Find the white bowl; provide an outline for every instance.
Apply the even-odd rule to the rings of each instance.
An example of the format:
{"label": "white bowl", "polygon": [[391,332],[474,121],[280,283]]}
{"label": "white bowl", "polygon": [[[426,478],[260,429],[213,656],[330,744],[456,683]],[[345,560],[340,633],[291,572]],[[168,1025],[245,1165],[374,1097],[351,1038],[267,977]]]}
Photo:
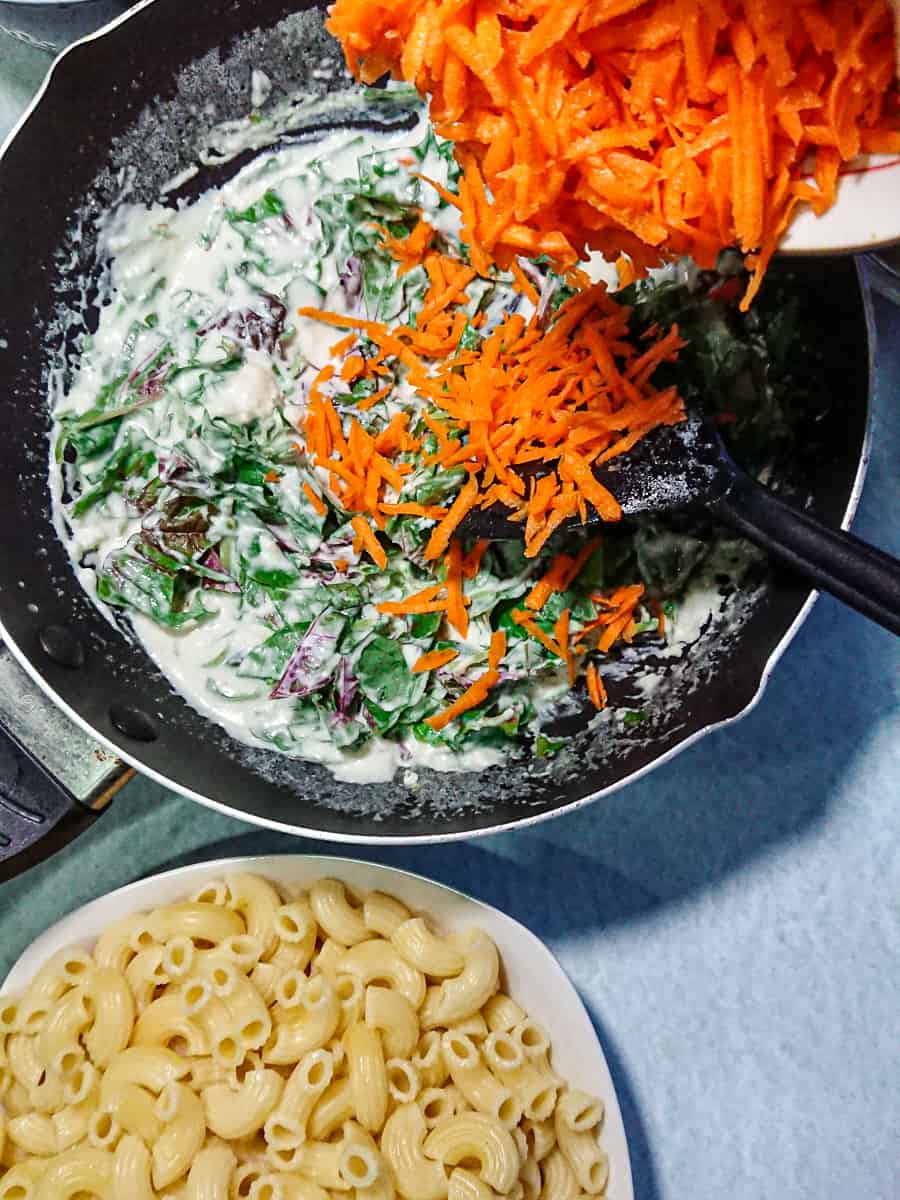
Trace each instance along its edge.
{"label": "white bowl", "polygon": [[817,254],[859,252],[889,245],[900,241],[900,156],[874,155],[860,158],[847,164],[841,175],[834,206],[819,218],[809,208],[803,208],[795,217],[780,247],[781,252],[787,254]]}
{"label": "white bowl", "polygon": [[101,897],[62,919],[39,937],[14,965],[0,990],[14,994],[23,990],[46,960],[59,950],[78,946],[90,950],[104,928],[128,913],[144,911],[184,898],[210,880],[239,871],[254,872],[275,882],[305,886],[322,877],[339,878],[355,891],[381,890],[395,895],[413,909],[431,914],[439,926],[451,931],[476,925],[492,936],[501,954],[507,991],[548,1031],[552,1042],[554,1067],[571,1085],[601,1097],[607,1107],[602,1142],[611,1164],[607,1200],[635,1200],[622,1115],[609,1069],[592,1024],[578,994],[554,956],[529,929],[489,905],[417,875],[382,866],[336,857],[304,855],[280,855],[225,859],[184,867],[143,879]]}

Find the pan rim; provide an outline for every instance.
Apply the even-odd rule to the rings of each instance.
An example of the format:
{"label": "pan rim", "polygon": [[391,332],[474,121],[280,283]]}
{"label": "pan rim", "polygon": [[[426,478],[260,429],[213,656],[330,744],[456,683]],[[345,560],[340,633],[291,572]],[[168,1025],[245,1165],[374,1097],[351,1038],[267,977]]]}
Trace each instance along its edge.
{"label": "pan rim", "polygon": [[[142,761],[138,754],[123,749],[74,710],[47,682],[0,620],[0,636],[14,658],[50,701],[85,733],[113,755],[164,788],[212,810],[254,826],[316,841],[352,845],[427,845],[467,840],[530,827],[572,812],[615,793],[666,764],[710,734],[733,725],[750,714],[761,701],[773,671],[809,615],[820,593],[812,589],[766,660],[754,693],[740,710],[697,729],[646,764],[604,788],[552,808],[469,829],[409,834],[387,834],[336,832],[261,816],[233,806],[180,784]],[[864,428],[859,458],[840,527],[847,531],[856,513],[868,470],[872,441],[875,337],[873,303],[859,259],[854,264],[867,336],[868,383]],[[135,5],[94,32],[67,46],[53,61],[38,91],[0,146],[0,168],[9,149],[47,95],[59,66],[81,46],[100,40],[157,1],[141,0]]]}

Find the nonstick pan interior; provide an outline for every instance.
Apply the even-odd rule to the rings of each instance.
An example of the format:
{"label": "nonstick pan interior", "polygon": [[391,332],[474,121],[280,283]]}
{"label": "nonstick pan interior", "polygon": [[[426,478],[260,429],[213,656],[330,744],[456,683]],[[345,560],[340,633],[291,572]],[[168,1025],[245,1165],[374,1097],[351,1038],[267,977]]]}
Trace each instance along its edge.
{"label": "nonstick pan interior", "polygon": [[[785,575],[762,573],[744,593],[725,602],[722,618],[699,640],[685,665],[670,665],[642,726],[624,730],[612,715],[600,735],[585,733],[557,763],[513,763],[476,775],[420,774],[417,788],[395,783],[361,786],[337,783],[324,768],[241,746],[178,698],[141,648],[109,624],[83,593],[51,524],[47,480],[47,393],[67,345],[71,360],[81,323],[72,317],[90,307],[94,260],[93,219],[126,191],[131,199],[157,200],[161,185],[193,162],[193,151],[213,124],[249,112],[251,68],[263,68],[274,83],[273,101],[301,89],[313,93],[348,84],[337,48],[323,31],[321,10],[281,0],[214,0],[188,7],[179,0],[153,0],[112,30],[73,49],[56,67],[48,88],[5,155],[0,172],[0,515],[0,618],[11,643],[64,705],[126,758],[178,790],[253,820],[328,838],[374,840],[462,836],[545,815],[622,784],[718,723],[734,718],[755,700],[768,669],[808,601],[808,590]],[[865,314],[852,262],[802,262],[792,266],[820,329],[821,365],[792,479],[820,517],[837,527],[854,501],[867,421],[868,347]],[[647,669],[630,650],[619,669],[623,685]]]}

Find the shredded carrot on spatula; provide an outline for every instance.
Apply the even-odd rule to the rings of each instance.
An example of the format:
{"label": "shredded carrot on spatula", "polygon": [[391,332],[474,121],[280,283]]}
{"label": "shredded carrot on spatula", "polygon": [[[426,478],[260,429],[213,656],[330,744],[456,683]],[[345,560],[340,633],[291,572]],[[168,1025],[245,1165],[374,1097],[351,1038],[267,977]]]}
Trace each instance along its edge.
{"label": "shredded carrot on spatula", "polygon": [[389,70],[431,97],[431,118],[437,133],[453,141],[464,173],[456,198],[473,266],[480,272],[491,260],[506,266],[518,255],[548,255],[562,265],[573,265],[588,247],[631,260],[620,268],[625,277],[667,257],[690,255],[703,267],[713,267],[720,249],[734,244],[749,256],[754,275],[744,303],[748,305],[797,208],[806,204],[821,214],[834,203],[840,168],[861,152],[900,153],[892,23],[889,0],[485,0],[474,3],[423,0],[334,0],[327,27],[341,41],[350,71],[370,83]]}

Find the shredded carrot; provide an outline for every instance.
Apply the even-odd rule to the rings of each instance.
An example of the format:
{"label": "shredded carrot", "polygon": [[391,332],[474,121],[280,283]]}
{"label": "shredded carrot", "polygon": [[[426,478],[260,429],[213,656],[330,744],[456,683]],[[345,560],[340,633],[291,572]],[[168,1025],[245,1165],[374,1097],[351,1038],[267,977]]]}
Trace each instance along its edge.
{"label": "shredded carrot", "polygon": [[615,267],[617,274],[620,288],[625,288],[635,281],[637,277],[637,273],[631,259],[624,255],[620,255],[615,262]]}
{"label": "shredded carrot", "polygon": [[358,376],[362,374],[365,368],[365,360],[359,355],[352,355],[346,359],[341,369],[340,376],[343,381],[348,382],[355,380]]}
{"label": "shredded carrot", "polygon": [[462,565],[462,574],[464,579],[470,580],[475,578],[479,571],[483,557],[491,543],[489,539],[480,539],[465,558]]}
{"label": "shredded carrot", "polygon": [[343,558],[337,558],[334,562],[335,571],[342,574],[348,570],[349,564],[348,560]]}
{"label": "shredded carrot", "polygon": [[461,208],[460,198],[438,182],[420,173],[413,173],[414,177],[421,179],[432,187],[445,202],[458,209]]}
{"label": "shredded carrot", "polygon": [[467,637],[469,623],[465,605],[465,599],[463,591],[462,562],[462,548],[459,539],[452,538],[446,560],[447,622],[463,640]]}
{"label": "shredded carrot", "polygon": [[607,521],[615,521],[621,518],[622,510],[615,498],[594,476],[588,463],[574,450],[567,450],[562,457],[560,475],[575,482],[584,498],[592,503],[601,517]]}
{"label": "shredded carrot", "polygon": [[447,599],[422,600],[418,601],[410,599],[396,602],[382,602],[377,606],[377,610],[384,615],[404,616],[423,615],[445,612],[447,607]]}
{"label": "shredded carrot", "polygon": [[458,657],[458,651],[451,648],[436,650],[422,655],[411,668],[413,673],[424,673],[439,669],[448,664]]}
{"label": "shredded carrot", "polygon": [[362,516],[357,516],[352,519],[351,524],[359,540],[361,548],[365,549],[376,564],[383,570],[387,565],[387,558],[385,549],[378,540],[367,520]]}
{"label": "shredded carrot", "polygon": [[601,594],[592,597],[599,614],[593,621],[585,623],[577,639],[579,648],[593,634],[598,634],[596,648],[606,654],[620,637],[630,641],[633,634],[635,622],[635,613],[644,596],[644,584],[636,584],[619,588],[607,596]]}
{"label": "shredded carrot", "polygon": [[567,656],[556,641],[541,628],[531,613],[527,613],[521,610],[513,610],[512,615],[514,622],[523,628],[552,654],[565,661]]}
{"label": "shredded carrot", "polygon": [[329,354],[334,358],[339,357],[347,352],[355,343],[357,339],[356,334],[351,332],[330,347]]}
{"label": "shredded carrot", "polygon": [[666,620],[665,613],[661,604],[657,603],[651,606],[658,623],[658,632],[661,637],[664,637],[666,632]]}
{"label": "shredded carrot", "polygon": [[[430,310],[429,320],[391,330],[375,322],[360,322],[379,349],[379,363],[404,365],[410,381],[426,404],[421,417],[437,447],[430,448],[408,433],[406,416],[396,417],[374,443],[355,421],[348,437],[329,397],[311,396],[304,429],[316,463],[334,473],[338,502],[352,511],[366,513],[378,524],[387,515],[418,515],[438,520],[423,554],[427,562],[441,559],[468,512],[499,502],[512,510],[511,517],[524,523],[525,554],[534,558],[565,520],[584,520],[590,505],[606,522],[621,519],[619,503],[595,478],[593,465],[625,452],[653,428],[683,420],[683,403],[673,388],[658,392],[651,381],[658,364],[675,359],[682,344],[676,328],[657,334],[641,351],[629,340],[628,311],[610,297],[602,284],[588,286],[564,302],[543,331],[516,314],[509,315],[484,340],[478,353],[466,351],[447,357],[466,321],[464,292],[472,269],[430,247],[422,250],[430,282],[422,311]],[[409,463],[392,461],[398,454],[421,452],[424,465],[437,464],[449,470],[464,466],[469,475],[447,511],[392,498],[385,489],[400,493]],[[526,606],[538,612],[553,591],[566,589],[574,576],[563,571],[558,590],[554,577],[532,592]],[[546,473],[528,488],[516,468],[543,459]],[[331,326],[358,319],[304,308],[301,314]],[[408,254],[408,239],[397,241],[397,254]],[[449,342],[442,331],[454,326]]]}
{"label": "shredded carrot", "polygon": [[[460,209],[472,267],[482,274],[492,262],[516,271],[516,256],[548,254],[566,269],[593,248],[618,261],[622,283],[663,259],[689,254],[703,267],[713,267],[720,247],[734,243],[752,257],[753,277],[743,304],[750,304],[770,258],[800,206],[824,212],[835,200],[840,167],[862,150],[894,152],[900,136],[890,0],[602,0],[442,0],[334,0],[327,25],[341,42],[350,71],[368,83],[389,70],[430,96],[431,118],[437,133],[454,141],[463,172],[458,196],[439,186],[439,195]],[[404,270],[422,260],[416,230],[398,254]],[[808,158],[816,159],[811,183],[803,177]]]}
{"label": "shredded carrot", "polygon": [[525,600],[526,607],[534,611],[540,611],[553,594],[562,590],[562,578],[571,560],[568,555],[560,554],[556,558],[547,572],[532,588]]}
{"label": "shredded carrot", "polygon": [[499,671],[490,668],[466,690],[461,697],[441,713],[427,719],[426,723],[437,733],[457,718],[466,712],[481,705],[487,698],[491,688],[496,685],[500,678]]}
{"label": "shredded carrot", "polygon": [[426,299],[426,303],[417,315],[417,324],[421,327],[425,325],[434,317],[460,296],[476,276],[476,272],[469,268],[465,268],[436,296],[432,299]]}
{"label": "shredded carrot", "polygon": [[356,407],[363,411],[367,411],[371,409],[390,393],[393,389],[393,385],[386,385],[373,393],[369,396],[357,401]]}
{"label": "shredded carrot", "polygon": [[265,474],[264,478],[265,482],[273,483],[277,482],[282,478],[277,470],[271,470]]}
{"label": "shredded carrot", "polygon": [[385,229],[381,227],[383,243],[399,261],[400,265],[398,274],[402,275],[422,263],[433,238],[434,230],[431,225],[420,219],[410,234],[405,238],[395,238]]}
{"label": "shredded carrot", "polygon": [[627,632],[634,621],[630,612],[626,612],[616,618],[608,624],[598,640],[597,647],[601,652],[606,653],[620,637],[630,642]]}
{"label": "shredded carrot", "polygon": [[601,710],[607,706],[608,700],[606,689],[595,663],[589,663],[586,672],[586,680],[589,696],[596,709]]}
{"label": "shredded carrot", "polygon": [[318,515],[323,517],[327,515],[327,507],[321,498],[308,483],[303,483],[303,489],[304,493]]}
{"label": "shredded carrot", "polygon": [[447,515],[447,509],[437,506],[427,506],[412,502],[393,503],[381,502],[380,507],[381,511],[389,515],[402,515],[417,516],[427,519],[438,520]]}
{"label": "shredded carrot", "polygon": [[601,538],[594,538],[589,540],[574,558],[566,554],[562,553],[557,556],[544,576],[535,584],[525,600],[526,607],[536,612],[541,610],[553,594],[564,592],[580,574],[584,566],[601,542]]}
{"label": "shredded carrot", "polygon": [[574,686],[576,675],[575,660],[569,642],[569,630],[571,614],[569,609],[564,609],[554,625],[554,639],[559,649],[560,654],[566,664],[569,673],[570,685]]}
{"label": "shredded carrot", "polygon": [[420,603],[433,601],[445,587],[441,583],[430,585],[402,601],[394,602],[386,602],[378,606],[378,611],[400,615],[415,611],[415,606]]}
{"label": "shredded carrot", "polygon": [[[318,320],[338,328],[344,328],[363,331],[367,333],[385,328],[377,323],[347,315],[327,312],[308,306],[298,308],[298,315]],[[328,374],[320,373],[320,378],[328,380],[334,373],[334,366],[329,364],[322,370]]]}
{"label": "shredded carrot", "polygon": [[489,648],[488,661],[489,667],[496,670],[499,666],[506,653],[507,641],[505,632],[501,630],[497,630],[493,632]]}
{"label": "shredded carrot", "polygon": [[527,277],[521,267],[517,258],[513,258],[511,262],[511,269],[517,289],[531,301],[536,306],[539,302],[540,297],[534,285]]}
{"label": "shredded carrot", "polygon": [[432,533],[424,554],[425,560],[432,560],[440,556],[448,546],[453,532],[461,520],[476,504],[479,492],[479,486],[475,477],[470,477],[458,494],[446,516]]}

